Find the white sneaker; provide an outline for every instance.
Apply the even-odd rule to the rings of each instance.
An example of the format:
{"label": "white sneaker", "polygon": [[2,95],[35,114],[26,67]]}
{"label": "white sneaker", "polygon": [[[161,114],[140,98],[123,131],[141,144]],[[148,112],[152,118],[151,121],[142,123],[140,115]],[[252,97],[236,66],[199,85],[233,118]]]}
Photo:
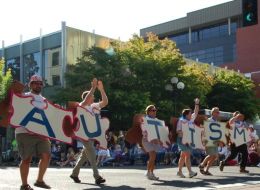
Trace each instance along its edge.
{"label": "white sneaker", "polygon": [[148,179],[151,180],[158,180],[159,178],[160,177],[156,177],[153,173],[149,172],[147,176]]}
{"label": "white sneaker", "polygon": [[179,172],[178,170],[177,175],[178,176],[181,178],[185,178],[185,177],[182,172]]}
{"label": "white sneaker", "polygon": [[260,167],[260,163],[259,164],[258,162],[257,167]]}
{"label": "white sneaker", "polygon": [[191,171],[189,174],[190,179],[191,178],[197,176],[197,172],[195,172]]}
{"label": "white sneaker", "polygon": [[155,176],[153,172],[152,174],[155,179],[155,180],[159,180],[159,177]]}

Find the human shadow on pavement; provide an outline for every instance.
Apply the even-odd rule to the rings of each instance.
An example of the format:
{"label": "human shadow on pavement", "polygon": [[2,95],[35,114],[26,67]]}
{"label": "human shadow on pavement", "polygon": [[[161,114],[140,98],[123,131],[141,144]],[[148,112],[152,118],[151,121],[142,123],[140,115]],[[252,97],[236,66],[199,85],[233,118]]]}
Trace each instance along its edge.
{"label": "human shadow on pavement", "polygon": [[81,189],[84,190],[98,190],[102,189],[111,190],[145,190],[145,188],[132,187],[124,185],[116,187],[114,186],[109,186],[105,184],[100,184],[102,185],[96,185],[99,187],[95,188],[91,188]]}
{"label": "human shadow on pavement", "polygon": [[[223,185],[239,183],[251,184],[248,182],[253,181],[260,181],[260,174],[253,174],[249,175],[249,174],[246,176],[226,176],[222,175],[216,176],[215,177],[222,177],[220,178],[215,178],[212,176],[213,178],[203,178],[203,176],[201,176],[194,178],[194,181],[189,181],[192,179],[188,178],[187,177],[188,181],[184,178],[182,179],[178,178],[177,180],[165,181],[167,180],[159,180],[154,182],[153,185],[162,186],[172,186],[178,188],[187,188],[194,187],[192,188],[201,187],[211,187],[218,185]],[[254,175],[254,178],[252,178],[252,175]]]}

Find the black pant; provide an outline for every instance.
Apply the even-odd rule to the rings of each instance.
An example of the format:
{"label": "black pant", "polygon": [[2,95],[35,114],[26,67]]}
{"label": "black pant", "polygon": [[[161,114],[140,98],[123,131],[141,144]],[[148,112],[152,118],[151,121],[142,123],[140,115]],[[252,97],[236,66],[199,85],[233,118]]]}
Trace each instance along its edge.
{"label": "black pant", "polygon": [[234,159],[239,154],[237,153],[241,153],[241,157],[240,168],[242,169],[246,167],[248,156],[247,144],[243,144],[239,146],[236,147],[235,144],[232,143],[230,147],[231,149],[231,153],[225,160],[225,164],[229,161]]}

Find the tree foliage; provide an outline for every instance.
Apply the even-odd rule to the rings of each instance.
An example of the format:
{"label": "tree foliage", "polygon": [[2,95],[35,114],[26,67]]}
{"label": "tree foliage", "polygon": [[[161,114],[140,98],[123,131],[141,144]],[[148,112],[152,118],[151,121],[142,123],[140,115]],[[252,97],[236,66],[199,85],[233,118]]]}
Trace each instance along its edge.
{"label": "tree foliage", "polygon": [[4,60],[2,59],[0,59],[0,101],[1,101],[6,97],[7,93],[8,90],[12,82],[12,77],[11,72],[9,69],[5,74],[4,71]]}
{"label": "tree foliage", "polygon": [[[170,79],[174,76],[179,78],[185,85],[184,90],[178,92],[177,107],[177,112],[179,116],[182,109],[194,106],[194,98],[199,97],[204,108],[210,108],[213,106],[219,106],[221,110],[228,111],[232,111],[238,109],[242,111],[247,111],[249,115],[255,115],[256,111],[252,106],[255,102],[252,89],[252,82],[239,75],[232,74],[227,71],[220,72],[213,75],[209,72],[209,66],[202,64],[186,64],[186,61],[180,53],[174,42],[166,38],[161,40],[156,35],[149,33],[146,40],[135,35],[128,42],[112,41],[110,48],[106,50],[97,47],[93,47],[84,51],[82,57],[78,58],[76,65],[70,65],[66,74],[66,88],[58,90],[53,100],[58,103],[65,103],[68,101],[81,101],[80,97],[82,92],[90,88],[90,83],[94,77],[102,80],[109,99],[109,103],[103,113],[110,118],[110,128],[114,130],[127,130],[131,125],[134,114],[139,113],[143,113],[146,106],[150,104],[155,104],[159,109],[157,117],[168,122],[173,113],[174,102],[172,94],[165,90],[165,85],[170,83]],[[225,85],[238,90],[234,94],[248,98],[248,101],[242,101],[247,110],[237,106],[240,99],[237,98],[232,100],[233,102],[225,100],[229,95]],[[97,100],[101,98],[96,92]]]}
{"label": "tree foliage", "polygon": [[259,101],[256,97],[254,91],[254,85],[251,80],[246,78],[242,75],[233,71],[224,70],[220,70],[215,73],[214,78],[214,83],[211,92],[207,94],[207,99],[209,107],[218,106],[223,110],[227,110],[231,112],[238,111],[244,113],[247,119],[252,120],[255,118],[256,114],[260,115],[260,106]]}

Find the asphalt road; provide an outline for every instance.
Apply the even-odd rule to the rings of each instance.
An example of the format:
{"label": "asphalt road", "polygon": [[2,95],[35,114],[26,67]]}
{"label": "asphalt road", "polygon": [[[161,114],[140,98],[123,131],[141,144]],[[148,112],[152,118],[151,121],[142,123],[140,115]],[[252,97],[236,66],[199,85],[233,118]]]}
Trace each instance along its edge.
{"label": "asphalt road", "polygon": [[[220,172],[218,167],[214,167],[210,170],[213,176],[205,176],[199,173],[195,178],[180,178],[176,176],[177,170],[176,166],[172,167],[160,167],[155,170],[156,175],[160,178],[158,181],[152,181],[147,179],[144,174],[145,172],[145,166],[140,166],[136,167],[117,167],[111,168],[105,167],[99,169],[100,173],[107,181],[104,185],[96,185],[93,176],[92,170],[89,168],[85,168],[81,169],[80,176],[82,183],[78,184],[73,182],[69,177],[73,168],[48,168],[45,178],[46,183],[50,185],[53,190],[83,190],[88,189],[129,190],[141,190],[145,189],[158,190],[166,190],[187,189],[200,190],[221,189],[226,190],[232,188],[233,190],[242,189],[260,189],[260,168],[254,167],[247,167],[251,174],[240,174],[238,166],[232,166],[225,167],[224,171]],[[0,167],[0,174],[1,178],[0,183],[0,190],[18,190],[21,184],[19,172],[19,167]],[[29,180],[30,185],[36,190],[41,190],[41,188],[34,187],[33,184],[37,176],[38,171],[37,167],[33,167],[30,169]],[[185,176],[187,175],[187,171],[185,167],[183,170]],[[199,171],[197,167],[193,167],[193,171]]]}

